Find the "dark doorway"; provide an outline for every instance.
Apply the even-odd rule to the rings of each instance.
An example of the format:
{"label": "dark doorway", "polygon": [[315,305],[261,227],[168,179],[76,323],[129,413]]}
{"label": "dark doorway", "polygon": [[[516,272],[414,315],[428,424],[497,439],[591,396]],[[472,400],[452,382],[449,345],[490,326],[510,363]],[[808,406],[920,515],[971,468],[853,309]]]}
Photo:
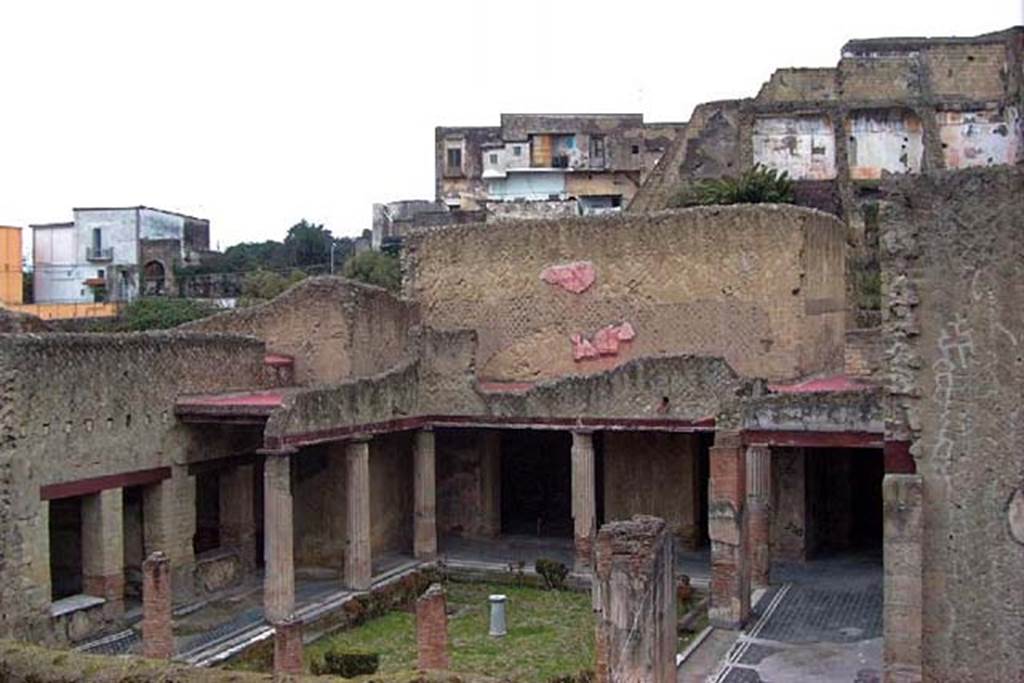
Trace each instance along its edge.
{"label": "dark doorway", "polygon": [[145,556],[144,537],[143,486],[123,488],[123,543],[125,586],[125,599],[128,604],[141,602],[142,594],[142,566]]}
{"label": "dark doorway", "polygon": [[710,545],[710,541],[708,532],[709,524],[708,512],[709,506],[710,464],[709,456],[711,447],[714,441],[714,433],[703,433],[698,435],[697,466],[697,489],[699,500],[698,525],[699,530],[697,542],[698,548],[704,548]]}
{"label": "dark doorway", "polygon": [[516,430],[502,432],[501,451],[501,509],[502,533],[553,537],[573,537],[571,510],[571,434],[563,431]]}
{"label": "dark doorway", "polygon": [[880,552],[883,538],[882,482],[884,475],[884,457],[881,449],[808,449],[807,454],[807,550],[810,557],[849,552]]}
{"label": "dark doorway", "polygon": [[194,552],[196,555],[220,548],[220,482],[219,473],[215,471],[208,471],[195,475],[195,495],[196,529],[193,539]]}
{"label": "dark doorway", "polygon": [[69,596],[81,594],[83,590],[82,573],[83,569],[82,554],[82,497],[72,497],[49,501],[49,534],[51,582],[51,599],[55,601]]}

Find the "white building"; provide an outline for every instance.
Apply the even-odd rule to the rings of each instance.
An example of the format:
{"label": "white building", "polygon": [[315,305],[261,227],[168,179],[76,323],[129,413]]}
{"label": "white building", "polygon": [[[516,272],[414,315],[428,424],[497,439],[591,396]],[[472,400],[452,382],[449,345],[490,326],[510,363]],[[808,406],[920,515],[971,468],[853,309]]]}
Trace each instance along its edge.
{"label": "white building", "polygon": [[138,206],[121,208],[75,208],[73,222],[32,225],[33,235],[34,294],[36,302],[130,301],[141,295],[176,295],[175,265],[198,263],[201,253],[209,250],[209,221],[168,211]]}

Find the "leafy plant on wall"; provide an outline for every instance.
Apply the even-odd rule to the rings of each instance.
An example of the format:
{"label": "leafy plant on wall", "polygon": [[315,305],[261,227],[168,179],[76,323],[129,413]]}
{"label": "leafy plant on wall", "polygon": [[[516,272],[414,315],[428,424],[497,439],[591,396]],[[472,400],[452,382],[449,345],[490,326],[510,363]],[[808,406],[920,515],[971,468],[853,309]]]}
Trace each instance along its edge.
{"label": "leafy plant on wall", "polygon": [[766,203],[795,203],[792,182],[786,171],[780,172],[758,163],[738,177],[727,176],[722,178],[702,180],[677,192],[670,202],[671,207],[683,207],[707,205],[751,204]]}

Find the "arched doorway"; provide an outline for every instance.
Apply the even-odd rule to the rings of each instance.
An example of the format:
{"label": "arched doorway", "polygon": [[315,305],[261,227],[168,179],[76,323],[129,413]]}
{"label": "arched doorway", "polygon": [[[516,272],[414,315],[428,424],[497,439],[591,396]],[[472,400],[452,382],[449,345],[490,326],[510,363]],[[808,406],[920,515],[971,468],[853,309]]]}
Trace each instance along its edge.
{"label": "arched doorway", "polygon": [[144,266],[144,294],[148,296],[161,296],[165,294],[165,267],[160,261],[155,260],[147,262]]}

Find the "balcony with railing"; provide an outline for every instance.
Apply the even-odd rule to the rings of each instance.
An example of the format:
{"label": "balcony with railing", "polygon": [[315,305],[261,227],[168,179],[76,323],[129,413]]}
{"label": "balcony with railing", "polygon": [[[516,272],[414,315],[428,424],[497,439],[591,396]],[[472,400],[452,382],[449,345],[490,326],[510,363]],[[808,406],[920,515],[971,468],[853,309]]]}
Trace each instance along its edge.
{"label": "balcony with railing", "polygon": [[86,255],[87,261],[98,262],[105,262],[112,261],[113,257],[113,247],[99,248],[89,246],[91,247],[87,247]]}

